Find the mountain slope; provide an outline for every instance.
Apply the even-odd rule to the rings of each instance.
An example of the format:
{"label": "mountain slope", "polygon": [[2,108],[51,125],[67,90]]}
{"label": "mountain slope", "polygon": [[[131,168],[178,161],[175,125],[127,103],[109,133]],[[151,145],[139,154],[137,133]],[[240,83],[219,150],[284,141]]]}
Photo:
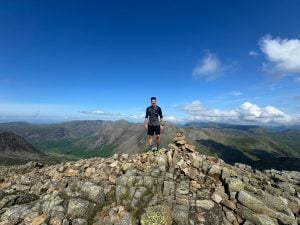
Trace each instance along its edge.
{"label": "mountain slope", "polygon": [[23,164],[27,162],[32,160],[39,161],[45,161],[48,157],[42,152],[37,149],[32,145],[26,141],[21,137],[11,132],[2,132],[4,133],[0,133],[0,165],[21,164]]}

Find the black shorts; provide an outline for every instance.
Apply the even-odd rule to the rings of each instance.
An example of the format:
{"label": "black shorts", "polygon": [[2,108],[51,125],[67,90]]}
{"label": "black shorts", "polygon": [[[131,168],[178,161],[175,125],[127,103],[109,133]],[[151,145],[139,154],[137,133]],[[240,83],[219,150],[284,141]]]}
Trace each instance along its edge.
{"label": "black shorts", "polygon": [[148,129],[147,134],[153,136],[155,132],[156,135],[160,135],[160,126],[149,126],[148,124]]}

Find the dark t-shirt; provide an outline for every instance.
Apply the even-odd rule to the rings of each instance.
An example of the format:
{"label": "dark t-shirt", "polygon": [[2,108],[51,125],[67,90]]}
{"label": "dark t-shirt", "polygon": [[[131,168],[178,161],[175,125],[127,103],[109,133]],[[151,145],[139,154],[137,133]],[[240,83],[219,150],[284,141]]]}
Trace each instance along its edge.
{"label": "dark t-shirt", "polygon": [[149,106],[148,108],[147,106],[145,118],[148,118],[148,125],[151,126],[159,126],[160,124],[159,118],[157,117],[163,118],[162,111],[160,107],[158,106],[157,105],[154,109],[152,106]]}

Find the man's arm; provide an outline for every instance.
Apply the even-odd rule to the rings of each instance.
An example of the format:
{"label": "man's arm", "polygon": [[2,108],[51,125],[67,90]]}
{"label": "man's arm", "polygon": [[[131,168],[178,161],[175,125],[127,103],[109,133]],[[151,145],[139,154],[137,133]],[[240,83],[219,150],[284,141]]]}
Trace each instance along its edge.
{"label": "man's arm", "polygon": [[148,107],[146,110],[145,120],[144,123],[145,129],[148,129],[148,115],[149,117],[148,112]]}
{"label": "man's arm", "polygon": [[161,108],[159,108],[160,124],[162,127],[163,125],[163,116]]}

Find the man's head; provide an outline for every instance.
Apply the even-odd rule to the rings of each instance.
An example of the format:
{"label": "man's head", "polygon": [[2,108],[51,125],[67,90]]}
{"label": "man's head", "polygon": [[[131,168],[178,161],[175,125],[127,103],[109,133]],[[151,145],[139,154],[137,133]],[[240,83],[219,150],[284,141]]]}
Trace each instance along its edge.
{"label": "man's head", "polygon": [[152,106],[156,106],[156,97],[151,97],[151,104]]}

